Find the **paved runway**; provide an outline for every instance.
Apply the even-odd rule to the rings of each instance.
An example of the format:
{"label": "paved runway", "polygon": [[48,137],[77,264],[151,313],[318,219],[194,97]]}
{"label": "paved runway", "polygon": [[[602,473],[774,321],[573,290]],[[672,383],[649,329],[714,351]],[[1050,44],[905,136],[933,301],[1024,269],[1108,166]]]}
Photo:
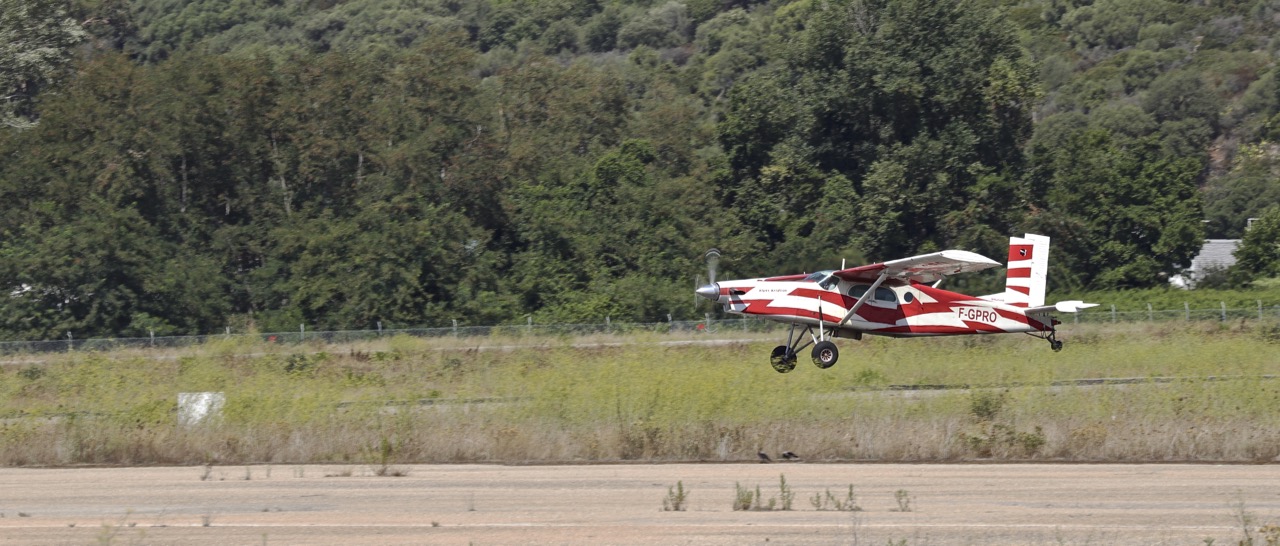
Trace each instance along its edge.
{"label": "paved runway", "polygon": [[[54,469],[0,468],[0,544],[888,544],[1206,544],[1235,544],[1245,537],[1240,515],[1250,519],[1256,543],[1264,543],[1257,528],[1280,523],[1280,465],[1097,465],[981,464],[977,465],[799,464],[707,464],[551,466],[413,465],[391,468],[409,473],[400,477],[374,477],[371,467],[355,465]],[[795,496],[790,511],[734,511],[735,483],[781,505],[780,475]],[[816,494],[844,499],[852,483],[859,511],[818,510],[810,500]],[[663,498],[679,480],[688,492],[686,512],[663,511]]]}

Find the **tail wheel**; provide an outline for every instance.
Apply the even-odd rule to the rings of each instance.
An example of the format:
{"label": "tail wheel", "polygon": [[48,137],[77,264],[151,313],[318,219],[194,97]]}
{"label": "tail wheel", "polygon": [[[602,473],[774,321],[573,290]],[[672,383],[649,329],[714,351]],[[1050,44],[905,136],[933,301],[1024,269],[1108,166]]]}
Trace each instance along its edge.
{"label": "tail wheel", "polygon": [[795,354],[787,345],[781,345],[774,348],[771,354],[770,361],[773,368],[780,373],[787,373],[791,371],[795,368],[797,359]]}
{"label": "tail wheel", "polygon": [[835,364],[839,357],[839,352],[837,347],[832,341],[823,341],[816,344],[812,351],[812,359],[814,364],[821,369],[825,369],[829,368]]}

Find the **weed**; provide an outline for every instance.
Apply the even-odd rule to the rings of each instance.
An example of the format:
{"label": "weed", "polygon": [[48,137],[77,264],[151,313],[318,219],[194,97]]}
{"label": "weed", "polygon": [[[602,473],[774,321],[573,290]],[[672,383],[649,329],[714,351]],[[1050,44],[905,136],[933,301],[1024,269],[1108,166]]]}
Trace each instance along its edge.
{"label": "weed", "polygon": [[751,510],[756,501],[756,493],[750,489],[742,486],[739,482],[735,482],[735,496],[733,504],[733,510],[738,511],[742,511]]}
{"label": "weed", "polygon": [[912,510],[911,504],[912,498],[907,490],[903,489],[895,491],[894,496],[897,506],[898,507],[890,511],[903,512],[911,512]]}
{"label": "weed", "polygon": [[835,497],[829,489],[825,489],[825,493],[815,493],[810,499],[811,504],[819,511],[826,511],[830,510],[839,511],[862,511],[861,507],[857,505],[854,490],[854,486],[849,484],[846,496],[843,499]]}
{"label": "weed", "polygon": [[45,376],[47,372],[44,366],[34,365],[35,364],[25,367],[16,374],[21,378],[30,381],[35,381]]}
{"label": "weed", "polygon": [[996,455],[1019,457],[1027,457],[1037,455],[1046,442],[1044,432],[1040,426],[1035,427],[1034,432],[1020,432],[1010,425],[999,423],[986,423],[985,430],[975,434],[961,433],[959,437],[966,447],[979,457],[987,458]]}
{"label": "weed", "polygon": [[380,438],[380,442],[377,451],[377,463],[372,468],[374,475],[382,477],[400,477],[407,476],[411,470],[407,467],[393,466],[390,463],[396,449],[391,440],[384,436]]}
{"label": "weed", "polygon": [[970,406],[969,413],[982,422],[988,422],[993,421],[1003,408],[1005,404],[1005,393],[987,390],[972,390],[970,397]]}
{"label": "weed", "polygon": [[683,487],[682,481],[678,481],[674,487],[669,487],[667,495],[663,500],[663,511],[685,511],[685,506],[687,499],[688,493]]}
{"label": "weed", "polygon": [[1265,546],[1280,546],[1280,525],[1270,524],[1260,527],[1258,531],[1263,538]]}
{"label": "weed", "polygon": [[781,510],[786,511],[792,510],[792,506],[795,494],[786,482],[785,475],[780,475],[780,492]]}
{"label": "weed", "polygon": [[1240,526],[1243,539],[1239,540],[1239,546],[1254,546],[1254,540],[1252,530],[1255,523],[1255,515],[1246,510],[1245,502],[1241,493],[1237,491],[1236,500],[1231,505],[1233,512],[1233,518]]}

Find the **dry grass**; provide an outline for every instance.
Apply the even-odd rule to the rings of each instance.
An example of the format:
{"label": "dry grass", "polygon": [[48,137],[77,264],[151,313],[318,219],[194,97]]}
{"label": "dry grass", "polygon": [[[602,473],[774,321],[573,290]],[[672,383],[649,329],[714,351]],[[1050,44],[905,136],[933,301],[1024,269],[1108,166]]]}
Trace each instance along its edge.
{"label": "dry grass", "polygon": [[[391,338],[342,346],[266,344],[231,338],[184,351],[29,356],[45,363],[7,365],[0,374],[0,465],[207,463],[331,463],[387,468],[406,463],[495,461],[754,460],[756,451],[796,451],[808,461],[846,460],[924,461],[986,459],[1271,461],[1280,457],[1280,381],[1261,378],[1280,374],[1280,350],[1274,324],[1194,323],[1151,325],[1081,325],[1065,335],[1067,350],[1053,354],[1043,341],[1017,336],[842,342],[842,362],[827,371],[804,365],[789,375],[775,374],[765,362],[776,335],[727,346],[669,346],[656,342],[696,338],[647,333],[589,338]],[[224,391],[227,401],[220,418],[189,429],[176,424],[177,392]],[[1186,380],[1089,387],[1053,387],[1053,381],[1104,377],[1178,377]],[[885,390],[888,385],[969,385],[970,389],[907,391]]]}

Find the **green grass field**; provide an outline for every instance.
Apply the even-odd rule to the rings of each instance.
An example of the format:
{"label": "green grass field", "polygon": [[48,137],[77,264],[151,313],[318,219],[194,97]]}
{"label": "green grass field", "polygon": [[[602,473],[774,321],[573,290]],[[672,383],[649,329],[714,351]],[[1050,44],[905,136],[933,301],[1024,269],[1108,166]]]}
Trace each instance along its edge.
{"label": "green grass field", "polygon": [[[1280,375],[1280,324],[1250,322],[1080,325],[1065,330],[1066,350],[1054,354],[1043,341],[1022,335],[841,341],[841,362],[825,371],[804,362],[790,375],[773,372],[765,357],[779,336],[753,334],[748,341],[721,346],[663,345],[663,341],[700,338],[649,334],[592,338],[474,338],[434,340],[399,337],[353,345],[283,345],[229,340],[175,352],[132,351],[15,356],[0,374],[0,465],[319,463],[544,462],[754,460],[756,451],[797,451],[807,460],[944,461],[984,459],[1094,461],[1273,461],[1280,455],[1280,380],[1265,377]],[[227,399],[219,419],[190,427],[177,424],[177,393],[219,390]],[[1107,386],[1054,386],[1055,381],[1095,378],[1167,378]],[[899,390],[912,384],[969,388]]]}

